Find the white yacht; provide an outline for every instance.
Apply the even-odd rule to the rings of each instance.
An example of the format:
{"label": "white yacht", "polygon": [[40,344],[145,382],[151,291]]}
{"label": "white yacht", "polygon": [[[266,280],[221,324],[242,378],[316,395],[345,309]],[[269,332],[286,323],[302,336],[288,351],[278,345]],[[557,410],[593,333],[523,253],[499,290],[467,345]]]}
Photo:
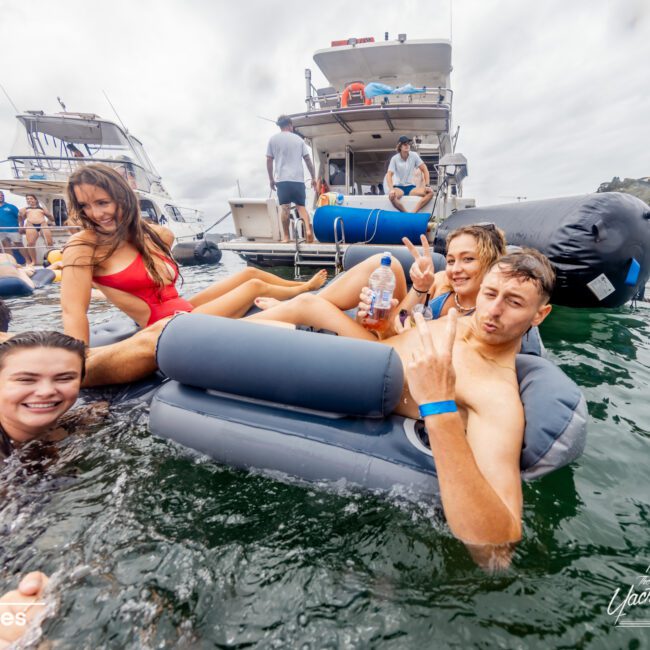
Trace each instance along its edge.
{"label": "white yacht", "polygon": [[67,218],[65,190],[68,176],[82,165],[89,163],[101,163],[111,166],[124,176],[138,196],[143,217],[154,223],[163,224],[173,231],[176,239],[174,252],[181,260],[199,244],[205,247],[203,217],[199,211],[179,206],[170,196],[163,185],[160,174],[156,171],[141,142],[120,125],[90,113],[63,112],[51,114],[35,110],[16,115],[18,124],[14,143],[7,161],[11,169],[11,178],[0,179],[0,188],[19,195],[34,194],[42,205],[54,216],[56,226],[53,230],[56,244],[61,244],[69,237],[70,229],[63,226]]}
{"label": "white yacht", "polygon": [[[322,88],[314,88],[310,69],[305,70],[305,110],[291,115],[295,131],[304,138],[311,148],[318,178],[325,180],[342,206],[391,211],[395,209],[385,194],[385,175],[399,136],[406,135],[413,139],[412,147],[427,165],[435,198],[423,209],[430,211],[432,226],[457,209],[474,206],[474,200],[462,197],[462,182],[467,173],[467,161],[463,155],[454,151],[459,132],[452,127],[453,92],[450,87],[452,42],[445,40],[409,40],[402,34],[395,40],[388,40],[387,33],[384,41],[376,42],[372,37],[333,42],[329,48],[317,51],[313,58],[330,85]],[[304,241],[281,243],[279,207],[275,199],[236,198],[229,201],[238,238],[218,245],[223,250],[232,250],[251,263],[262,266],[295,265],[297,275],[301,266],[326,265],[338,266],[347,245],[343,231],[335,236],[333,243],[308,243]],[[372,82],[374,87],[385,86],[386,94],[369,97],[362,91]],[[407,210],[413,210],[419,198],[404,197],[403,203]],[[308,194],[308,207],[316,208],[317,197]]]}

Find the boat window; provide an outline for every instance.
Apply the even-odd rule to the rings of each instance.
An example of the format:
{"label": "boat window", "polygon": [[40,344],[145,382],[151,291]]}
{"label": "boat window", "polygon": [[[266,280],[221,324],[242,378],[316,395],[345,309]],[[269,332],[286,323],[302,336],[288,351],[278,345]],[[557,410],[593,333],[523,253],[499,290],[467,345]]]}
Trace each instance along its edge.
{"label": "boat window", "polygon": [[64,200],[59,198],[53,199],[52,211],[56,226],[63,226],[67,220],[68,216],[67,208],[66,204]]}
{"label": "boat window", "polygon": [[166,204],[164,209],[166,214],[174,221],[179,222],[185,222],[185,219],[180,211],[177,207],[170,204]]}
{"label": "boat window", "polygon": [[341,186],[345,185],[345,158],[331,158],[329,161],[329,184],[332,185]]}
{"label": "boat window", "polygon": [[142,217],[154,223],[158,223],[159,222],[157,213],[154,205],[151,200],[145,199],[140,199],[140,206]]}

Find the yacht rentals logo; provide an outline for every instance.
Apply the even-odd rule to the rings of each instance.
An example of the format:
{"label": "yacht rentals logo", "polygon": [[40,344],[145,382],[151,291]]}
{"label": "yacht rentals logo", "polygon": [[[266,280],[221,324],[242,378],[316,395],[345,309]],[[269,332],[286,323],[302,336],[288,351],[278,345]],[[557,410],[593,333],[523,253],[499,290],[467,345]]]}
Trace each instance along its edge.
{"label": "yacht rentals logo", "polygon": [[615,616],[614,624],[620,627],[633,628],[650,627],[650,573],[650,564],[643,575],[637,575],[634,582],[629,588],[626,594],[620,587],[615,590],[606,612],[611,616]]}

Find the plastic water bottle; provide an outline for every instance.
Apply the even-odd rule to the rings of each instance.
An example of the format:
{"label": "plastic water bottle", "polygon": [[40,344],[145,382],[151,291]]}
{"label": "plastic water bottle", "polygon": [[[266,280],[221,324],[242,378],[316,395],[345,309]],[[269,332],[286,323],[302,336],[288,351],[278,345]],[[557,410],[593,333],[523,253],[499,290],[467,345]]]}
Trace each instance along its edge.
{"label": "plastic water bottle", "polygon": [[341,206],[343,205],[344,201],[344,196],[342,193],[338,193],[336,197],[336,205]]}
{"label": "plastic water bottle", "polygon": [[396,282],[394,273],[391,268],[391,253],[385,252],[382,257],[380,266],[372,273],[369,279],[369,287],[372,293],[370,309],[366,318],[363,324],[367,329],[380,331],[386,328],[391,309],[391,303]]}

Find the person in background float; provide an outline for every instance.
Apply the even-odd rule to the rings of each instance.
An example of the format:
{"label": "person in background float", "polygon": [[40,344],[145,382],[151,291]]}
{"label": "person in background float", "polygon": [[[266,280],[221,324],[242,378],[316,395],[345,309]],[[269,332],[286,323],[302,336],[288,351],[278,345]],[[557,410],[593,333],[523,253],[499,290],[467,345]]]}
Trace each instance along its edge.
{"label": "person in background float", "polygon": [[61,289],[61,302],[65,334],[89,343],[89,324],[87,314],[93,283],[98,286],[105,297],[144,328],[177,313],[193,311],[227,317],[239,318],[250,309],[256,296],[263,295],[285,300],[304,292],[319,289],[328,277],[326,271],[319,271],[307,282],[289,281],[257,269],[249,268],[216,283],[188,299],[181,298],[175,288],[180,273],[171,252],[174,236],[168,228],[145,223],[141,217],[138,199],[121,174],[106,165],[91,164],[78,169],[69,177],[67,193],[71,220],[84,228],[70,238],[64,249]]}
{"label": "person in background float", "polygon": [[19,222],[21,227],[24,231],[26,239],[26,261],[36,266],[39,262],[35,246],[41,234],[45,242],[46,246],[51,248],[53,244],[52,234],[48,226],[51,221],[54,226],[55,222],[54,217],[45,209],[41,206],[36,196],[32,194],[26,194],[27,206],[21,209],[19,213]]}
{"label": "person in background float", "polygon": [[[433,198],[433,191],[429,184],[430,178],[428,169],[418,154],[411,150],[412,139],[404,135],[399,138],[397,146],[397,153],[391,158],[386,178],[389,191],[388,197],[395,208],[402,212],[407,212],[400,199],[404,196],[415,196],[422,197],[416,206],[413,212],[418,212]],[[414,177],[414,173],[417,168],[421,171],[424,181],[424,187],[417,187]]]}
{"label": "person in background float", "polygon": [[305,206],[306,200],[303,165],[303,159],[311,176],[311,186],[317,192],[317,186],[314,167],[307,147],[303,140],[293,132],[293,125],[291,119],[285,115],[281,115],[276,122],[281,131],[270,138],[267,148],[267,169],[271,191],[277,189],[278,201],[281,207],[282,239],[285,243],[289,241],[289,216],[291,203],[295,204],[299,215],[304,223],[307,242],[313,242],[314,238],[309,216]]}

